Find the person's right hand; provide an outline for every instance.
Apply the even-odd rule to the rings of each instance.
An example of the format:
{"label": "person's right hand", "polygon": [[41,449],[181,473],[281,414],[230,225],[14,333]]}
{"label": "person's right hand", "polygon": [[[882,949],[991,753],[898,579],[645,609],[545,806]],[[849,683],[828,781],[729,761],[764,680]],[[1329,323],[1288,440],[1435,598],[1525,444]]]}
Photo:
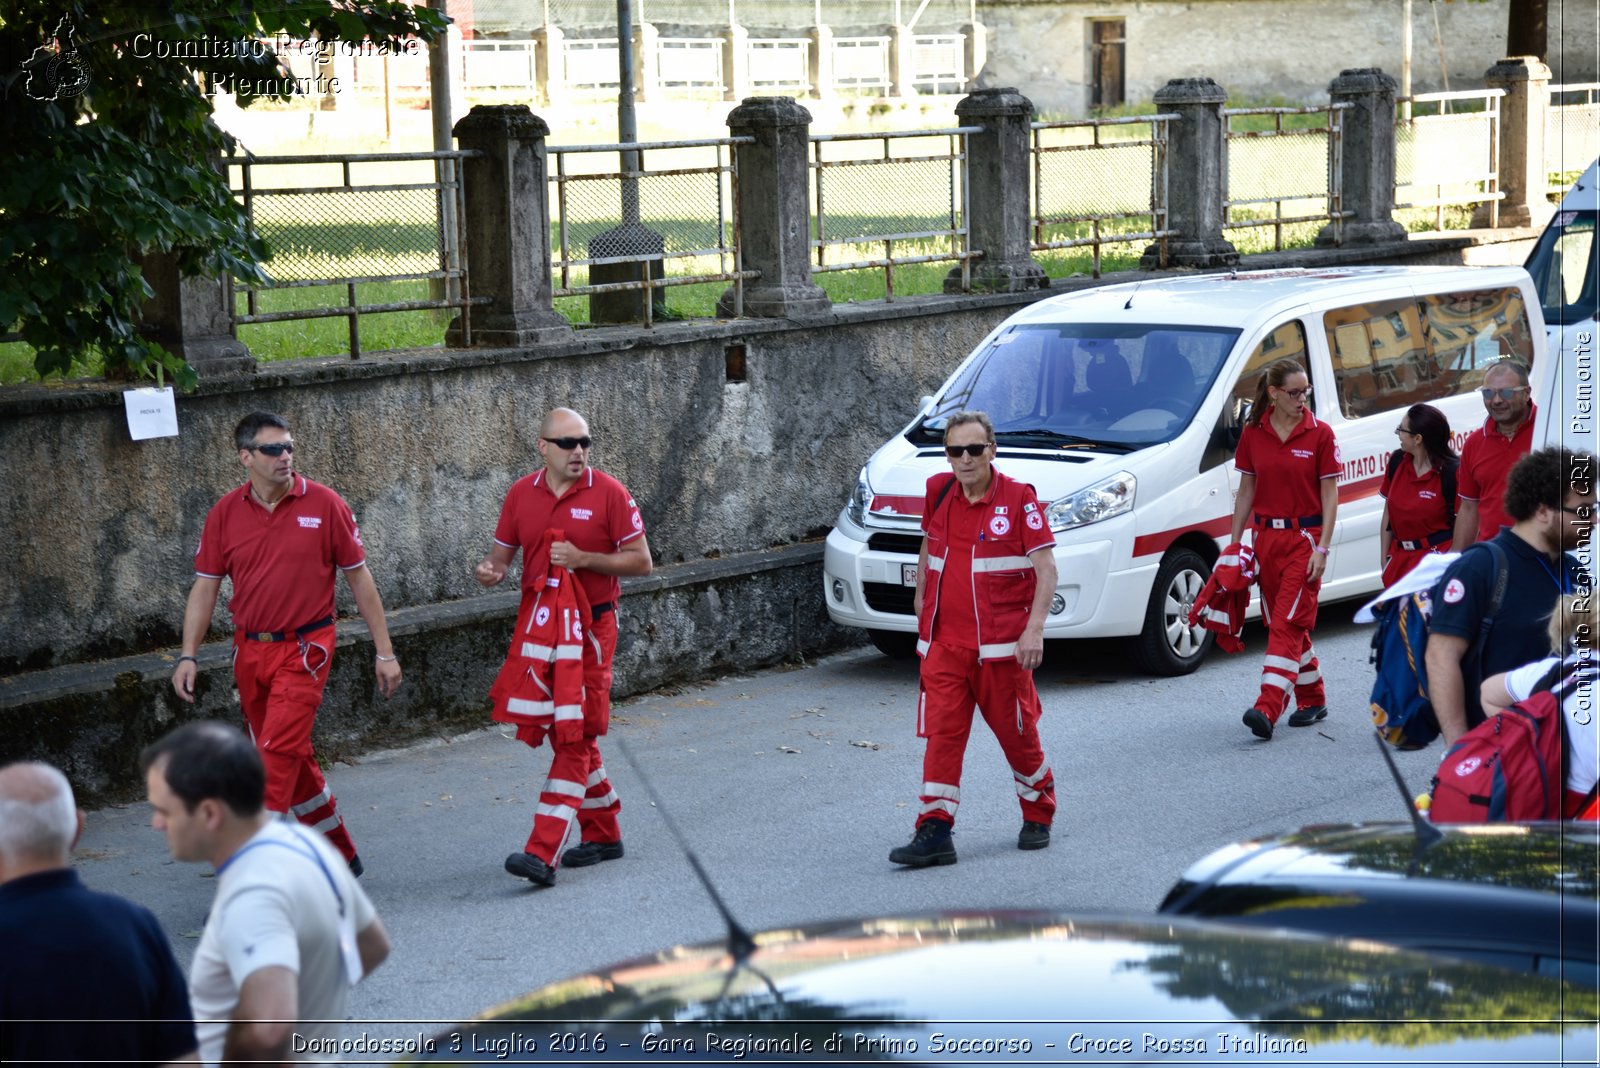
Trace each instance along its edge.
{"label": "person's right hand", "polygon": [[173,672],[172,685],[179,698],[189,703],[194,703],[194,685],[197,674],[197,664],[192,660],[181,660]]}
{"label": "person's right hand", "polygon": [[474,578],[485,587],[494,587],[504,580],[507,573],[507,567],[495,561],[492,556],[487,556],[475,567]]}

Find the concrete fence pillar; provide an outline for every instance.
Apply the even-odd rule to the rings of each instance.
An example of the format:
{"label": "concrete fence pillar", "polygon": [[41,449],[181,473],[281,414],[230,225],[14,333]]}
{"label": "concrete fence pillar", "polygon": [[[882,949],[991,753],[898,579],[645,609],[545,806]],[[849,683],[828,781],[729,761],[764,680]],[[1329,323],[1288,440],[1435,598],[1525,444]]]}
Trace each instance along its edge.
{"label": "concrete fence pillar", "polygon": [[1339,210],[1353,212],[1353,217],[1324,226],[1315,239],[1318,247],[1374,245],[1406,239],[1406,229],[1393,218],[1396,165],[1396,82],[1379,68],[1346,69],[1329,85],[1330,102],[1352,105],[1340,113],[1341,148],[1338,178],[1340,187]]}
{"label": "concrete fence pillar", "polygon": [[833,64],[834,52],[834,34],[831,28],[825,25],[817,25],[809,28],[810,53],[808,59],[808,77],[813,95],[819,99],[829,99],[838,94],[834,82]]}
{"label": "concrete fence pillar", "polygon": [[636,100],[640,102],[659,101],[661,97],[659,70],[660,48],[659,44],[660,32],[654,24],[640,23],[635,28],[632,44],[634,60]]}
{"label": "concrete fence pillar", "polygon": [[[982,89],[963,98],[955,108],[961,126],[982,126],[982,132],[968,135],[967,200],[969,247],[984,253],[971,269],[971,285],[977,291],[1018,292],[1048,287],[1048,276],[1032,258],[1029,239],[1030,131],[1033,104],[1015,88]],[[944,292],[961,292],[961,270],[959,265],[946,274]]]}
{"label": "concrete fence pillar", "polygon": [[1545,168],[1545,144],[1551,70],[1533,55],[1503,58],[1485,73],[1485,87],[1503,89],[1506,95],[1500,99],[1500,128],[1498,150],[1498,189],[1505,195],[1493,214],[1488,203],[1480,205],[1473,215],[1472,226],[1528,227],[1545,225],[1554,211],[1547,199],[1548,177]]}
{"label": "concrete fence pillar", "polygon": [[744,26],[730,24],[720,35],[723,42],[722,64],[723,70],[724,99],[731,101],[743,100],[750,92],[749,75],[749,32]]}
{"label": "concrete fence pillar", "polygon": [[1157,111],[1181,116],[1168,124],[1167,228],[1179,231],[1179,235],[1166,241],[1166,262],[1162,263],[1161,244],[1150,245],[1141,257],[1141,268],[1228,266],[1237,263],[1240,254],[1222,234],[1223,204],[1226,195],[1224,123],[1222,112],[1228,94],[1211,77],[1172,79],[1153,96]]}
{"label": "concrete fence pillar", "polygon": [[987,28],[981,23],[975,21],[962,25],[964,71],[966,79],[964,91],[969,93],[977,91],[980,87],[978,83],[987,59]]}
{"label": "concrete fence pillar", "polygon": [[[524,105],[474,106],[452,130],[460,148],[483,153],[462,162],[470,292],[474,297],[490,297],[490,304],[472,309],[471,334],[475,345],[519,346],[557,340],[571,334],[570,324],[553,309],[546,142],[549,126]],[[460,346],[464,341],[459,317],[448,330],[446,344]]]}
{"label": "concrete fence pillar", "polygon": [[566,98],[566,79],[564,37],[563,31],[557,25],[549,24],[531,34],[535,50],[535,76],[538,98],[545,106],[561,104]]}
{"label": "concrete fence pillar", "polygon": [[[752,137],[755,143],[734,146],[744,269],[759,271],[762,276],[744,289],[743,314],[750,317],[801,319],[825,314],[832,305],[826,293],[811,281],[809,261],[809,112],[790,97],[749,97],[729,113],[727,123],[732,137]],[[718,316],[735,315],[735,292],[730,287],[718,302]]]}
{"label": "concrete fence pillar", "polygon": [[912,46],[913,35],[905,26],[892,25],[889,30],[889,65],[890,95],[905,98],[915,95],[914,80],[914,60]]}
{"label": "concrete fence pillar", "polygon": [[176,253],[153,252],[140,258],[140,271],[154,292],[143,308],[142,332],[191,365],[202,378],[255,372],[257,363],[246,346],[234,336],[229,308],[231,280],[226,277],[182,277]]}

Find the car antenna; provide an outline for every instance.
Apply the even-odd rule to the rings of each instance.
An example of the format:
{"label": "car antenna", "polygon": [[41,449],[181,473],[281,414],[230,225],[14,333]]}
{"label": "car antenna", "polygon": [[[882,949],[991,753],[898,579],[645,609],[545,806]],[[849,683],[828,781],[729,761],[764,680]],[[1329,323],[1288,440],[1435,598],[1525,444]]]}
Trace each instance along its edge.
{"label": "car antenna", "polygon": [[1393,777],[1412,822],[1417,844],[1417,856],[1444,839],[1444,833],[1422,816],[1416,807],[1401,773],[1381,734],[1374,732],[1376,742]]}
{"label": "car antenna", "polygon": [[1124,310],[1132,309],[1133,301],[1143,284],[1142,280],[1136,284],[1135,288],[1126,301],[1124,306]]}
{"label": "car antenna", "polygon": [[728,929],[727,949],[734,962],[713,1005],[721,1003],[739,970],[744,967],[762,980],[780,1004],[783,999],[776,986],[769,977],[749,963],[757,947],[754,938],[734,917],[696,855],[672,818],[664,802],[657,793],[640,763],[635,759],[623,738],[617,734],[613,740],[634,771],[649,798],[719,912]]}

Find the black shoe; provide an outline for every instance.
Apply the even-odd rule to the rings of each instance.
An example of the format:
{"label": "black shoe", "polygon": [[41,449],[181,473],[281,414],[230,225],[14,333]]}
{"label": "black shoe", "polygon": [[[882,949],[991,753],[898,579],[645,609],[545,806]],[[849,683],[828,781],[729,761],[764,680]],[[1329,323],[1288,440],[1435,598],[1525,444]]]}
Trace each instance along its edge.
{"label": "black shoe", "polygon": [[554,885],[556,874],[555,870],[538,857],[529,853],[513,853],[507,857],[504,867],[506,871],[520,878],[524,878],[536,884],[547,887]]}
{"label": "black shoe", "polygon": [[618,859],[624,856],[624,845],[620,840],[612,842],[583,841],[580,845],[568,850],[562,855],[561,862],[565,867],[574,868],[590,866],[600,862]]}
{"label": "black shoe", "polygon": [[943,820],[929,819],[918,825],[912,840],[908,845],[895,848],[889,855],[890,862],[915,867],[951,865],[957,863],[957,855],[953,843],[951,825]]}
{"label": "black shoe", "polygon": [[1272,736],[1274,727],[1273,723],[1262,711],[1252,707],[1243,714],[1242,721],[1259,739],[1270,740]]}
{"label": "black shoe", "polygon": [[1018,850],[1034,850],[1046,848],[1050,844],[1051,827],[1047,824],[1031,821],[1025,821],[1018,836],[1017,845]]}
{"label": "black shoe", "polygon": [[349,869],[353,877],[360,878],[364,873],[364,866],[359,855],[353,855],[348,862]]}
{"label": "black shoe", "polygon": [[1325,705],[1318,705],[1302,709],[1298,708],[1288,717],[1288,724],[1292,727],[1302,727],[1309,726],[1327,717],[1327,709]]}

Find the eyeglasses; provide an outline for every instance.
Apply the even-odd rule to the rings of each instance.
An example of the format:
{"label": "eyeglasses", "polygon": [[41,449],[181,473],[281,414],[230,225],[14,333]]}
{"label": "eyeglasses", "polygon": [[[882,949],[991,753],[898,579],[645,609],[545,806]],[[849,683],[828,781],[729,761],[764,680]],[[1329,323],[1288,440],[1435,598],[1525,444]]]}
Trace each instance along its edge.
{"label": "eyeglasses", "polygon": [[1590,518],[1594,505],[1592,504],[1585,504],[1577,506],[1568,506],[1563,504],[1558,507],[1562,512],[1578,516],[1581,520]]}
{"label": "eyeglasses", "polygon": [[1402,434],[1410,436],[1420,436],[1418,433],[1404,426],[1397,426],[1394,431],[1398,434]]}
{"label": "eyeglasses", "polygon": [[982,455],[990,446],[989,442],[963,445],[945,445],[945,452],[949,458],[956,459],[964,453],[968,456],[976,458]]}
{"label": "eyeglasses", "polygon": [[1310,395],[1313,391],[1313,387],[1309,385],[1300,389],[1284,389],[1280,387],[1273,387],[1279,392],[1297,400]]}
{"label": "eyeglasses", "polygon": [[570,451],[580,448],[588,451],[592,445],[593,440],[589,435],[578,437],[560,437],[556,438],[546,437],[541,439],[563,450]]}
{"label": "eyeglasses", "polygon": [[1497,396],[1500,400],[1509,401],[1515,398],[1518,393],[1528,390],[1528,386],[1520,386],[1516,387],[1506,387],[1497,389],[1489,388],[1484,388],[1479,391],[1485,403],[1492,402]]}
{"label": "eyeglasses", "polygon": [[252,451],[256,451],[273,458],[279,457],[286,453],[293,454],[295,446],[290,441],[280,443],[271,443],[247,447]]}

